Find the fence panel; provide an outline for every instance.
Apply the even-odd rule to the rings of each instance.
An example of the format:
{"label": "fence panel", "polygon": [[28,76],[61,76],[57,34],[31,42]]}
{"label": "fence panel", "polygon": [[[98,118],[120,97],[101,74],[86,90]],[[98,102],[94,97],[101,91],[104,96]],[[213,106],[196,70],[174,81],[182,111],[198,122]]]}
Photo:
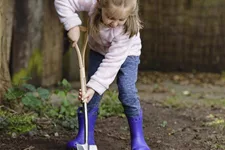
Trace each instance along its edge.
{"label": "fence panel", "polygon": [[144,24],[145,28],[141,31],[142,35],[143,47],[142,52],[140,69],[145,70],[154,69],[152,70],[175,71],[191,71],[195,70],[200,71],[207,71],[218,72],[225,69],[225,28],[225,0],[172,0],[168,1],[162,0],[143,0],[140,2],[141,8],[140,14]]}

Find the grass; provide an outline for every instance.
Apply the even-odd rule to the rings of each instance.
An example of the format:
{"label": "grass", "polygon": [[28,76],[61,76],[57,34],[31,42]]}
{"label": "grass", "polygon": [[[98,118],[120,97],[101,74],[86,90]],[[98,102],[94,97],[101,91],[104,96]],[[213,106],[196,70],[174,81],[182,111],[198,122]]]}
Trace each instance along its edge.
{"label": "grass", "polygon": [[[161,102],[162,105],[168,107],[177,109],[181,109],[196,108],[200,106],[201,107],[211,108],[213,106],[219,108],[225,108],[225,99],[197,99],[197,100],[191,97],[187,99],[184,98],[184,96],[178,95],[174,96],[172,96],[166,99],[165,101]],[[223,114],[219,114],[215,115],[211,114],[207,116],[206,117],[207,121],[202,124],[205,126],[206,126],[218,128],[222,130],[225,129],[225,119]],[[222,117],[219,117],[220,116]]]}
{"label": "grass", "polygon": [[205,98],[199,99],[196,95],[192,95],[187,98],[184,96],[180,95],[176,95],[174,96],[168,97],[164,102],[163,100],[162,105],[169,107],[178,108],[178,109],[187,108],[198,106],[210,107],[212,106],[220,108],[225,108],[225,99],[209,99]]}

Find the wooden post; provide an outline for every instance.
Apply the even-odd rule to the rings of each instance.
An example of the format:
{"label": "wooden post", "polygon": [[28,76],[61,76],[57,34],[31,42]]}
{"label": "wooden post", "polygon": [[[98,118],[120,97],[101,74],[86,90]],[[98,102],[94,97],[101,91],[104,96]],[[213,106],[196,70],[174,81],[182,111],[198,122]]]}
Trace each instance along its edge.
{"label": "wooden post", "polygon": [[63,39],[63,28],[59,21],[54,8],[54,0],[21,0],[16,2],[16,13],[15,20],[14,33],[12,53],[12,67],[11,65],[13,75],[12,78],[14,83],[18,83],[21,78],[28,77],[32,77],[31,84],[49,86],[54,84],[61,80],[62,68],[62,61]]}

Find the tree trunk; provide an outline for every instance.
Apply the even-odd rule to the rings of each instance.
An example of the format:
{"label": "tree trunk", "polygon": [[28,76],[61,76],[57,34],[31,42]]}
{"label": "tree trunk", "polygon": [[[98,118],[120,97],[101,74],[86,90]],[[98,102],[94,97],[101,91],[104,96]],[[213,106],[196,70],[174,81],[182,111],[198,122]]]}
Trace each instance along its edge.
{"label": "tree trunk", "polygon": [[16,15],[14,31],[13,45],[12,64],[13,82],[18,83],[22,78],[27,77],[33,77],[29,82],[36,85],[51,85],[57,83],[61,78],[62,70],[61,72],[63,41],[63,29],[61,24],[60,24],[54,8],[54,0],[21,0],[16,2]]}
{"label": "tree trunk", "polygon": [[13,0],[1,0],[0,3],[0,103],[2,102],[5,91],[11,86],[11,82],[9,70],[9,64],[8,66],[10,52],[11,36],[12,30],[13,8]]}

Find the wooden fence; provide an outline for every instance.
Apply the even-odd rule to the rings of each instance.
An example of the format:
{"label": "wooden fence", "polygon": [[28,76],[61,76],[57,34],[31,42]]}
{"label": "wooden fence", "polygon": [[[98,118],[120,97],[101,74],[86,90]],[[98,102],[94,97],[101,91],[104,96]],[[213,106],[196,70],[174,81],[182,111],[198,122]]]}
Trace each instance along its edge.
{"label": "wooden fence", "polygon": [[[146,0],[140,0],[140,14],[145,27],[141,32],[143,44],[140,69],[141,70],[185,71],[191,71],[195,70],[199,71],[220,72],[225,70],[225,1],[223,0]],[[6,17],[8,21],[6,38],[8,43],[5,49],[0,49],[3,54],[7,53],[7,63],[10,67],[11,77],[15,84],[21,78],[29,76],[34,77],[31,83],[48,86],[55,84],[64,77],[70,80],[75,80],[79,79],[79,72],[76,53],[69,48],[65,32],[61,23],[60,24],[53,5],[54,0],[19,0],[21,1],[10,0],[10,2],[15,2],[15,5],[7,5],[11,9],[1,9],[12,13],[3,13],[6,14],[15,14],[10,17]],[[13,29],[11,29],[13,23]]]}
{"label": "wooden fence", "polygon": [[63,28],[59,20],[54,7],[54,0],[21,0],[19,1],[15,1],[15,5],[13,35],[11,55],[10,66],[12,77],[13,82],[16,83],[20,82],[21,78],[28,77],[33,77],[30,81],[32,84],[48,86],[56,83],[61,80],[62,76],[62,62],[63,40]]}
{"label": "wooden fence", "polygon": [[196,70],[196,71],[219,72],[225,70],[225,4],[225,0],[141,0],[140,4],[141,6],[140,13],[145,27],[142,31],[142,37],[143,45],[140,69],[143,70],[152,70],[175,71],[191,71]]}

